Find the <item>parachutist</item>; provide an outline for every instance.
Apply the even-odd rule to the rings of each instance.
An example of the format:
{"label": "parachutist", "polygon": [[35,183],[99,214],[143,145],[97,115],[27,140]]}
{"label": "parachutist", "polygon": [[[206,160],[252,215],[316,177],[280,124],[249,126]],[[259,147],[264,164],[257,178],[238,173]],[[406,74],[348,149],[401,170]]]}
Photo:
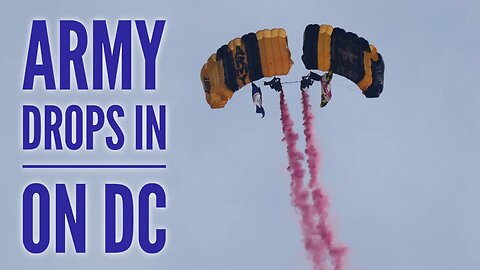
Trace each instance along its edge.
{"label": "parachutist", "polygon": [[273,89],[278,92],[282,92],[283,91],[280,79],[281,78],[275,77],[270,81],[266,82],[264,82],[264,85],[268,85]]}
{"label": "parachutist", "polygon": [[311,72],[307,75],[302,77],[300,91],[304,91],[310,87],[316,81],[320,81],[321,85],[321,102],[320,107],[322,107],[326,106],[329,101],[332,97],[330,83],[333,77],[333,73],[334,72],[330,71],[322,75],[316,74],[318,73]]}
{"label": "parachutist", "polygon": [[310,77],[312,76],[308,75],[306,76],[302,76],[301,85],[301,87],[300,87],[302,91],[307,88],[309,88],[312,84],[313,86],[314,80]]}

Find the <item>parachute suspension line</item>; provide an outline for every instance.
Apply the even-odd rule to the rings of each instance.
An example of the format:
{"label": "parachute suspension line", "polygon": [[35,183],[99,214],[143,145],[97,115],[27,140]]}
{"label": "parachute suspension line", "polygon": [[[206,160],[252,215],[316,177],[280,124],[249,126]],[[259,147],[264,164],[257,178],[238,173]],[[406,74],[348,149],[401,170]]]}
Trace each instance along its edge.
{"label": "parachute suspension line", "polygon": [[314,116],[312,112],[308,93],[309,87],[313,84],[313,80],[309,75],[302,77],[301,91],[302,97],[302,109],[304,132],[306,143],[305,154],[307,157],[308,170],[310,177],[308,184],[313,205],[313,210],[316,217],[316,222],[315,231],[321,239],[320,243],[323,250],[327,251],[333,264],[334,270],[344,270],[344,259],[347,252],[347,247],[334,243],[334,231],[329,222],[329,211],[330,204],[329,199],[319,181],[318,177],[320,169],[321,159],[320,152],[315,140],[314,129]]}
{"label": "parachute suspension line", "polygon": [[343,88],[346,88],[353,91],[358,92],[358,88],[357,90],[356,88],[351,86],[349,82],[346,82],[342,80],[338,80],[334,83],[337,85],[340,85],[342,89]]}

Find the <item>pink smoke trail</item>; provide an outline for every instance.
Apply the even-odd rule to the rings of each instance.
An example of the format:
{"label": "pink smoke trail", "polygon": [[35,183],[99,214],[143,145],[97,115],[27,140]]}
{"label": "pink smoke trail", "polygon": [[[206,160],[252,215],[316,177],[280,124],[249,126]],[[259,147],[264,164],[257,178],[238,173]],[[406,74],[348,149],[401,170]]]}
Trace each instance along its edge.
{"label": "pink smoke trail", "polygon": [[314,265],[314,270],[321,270],[325,269],[324,265],[326,252],[320,239],[316,231],[315,222],[313,217],[315,213],[309,201],[309,193],[303,184],[303,180],[305,172],[302,166],[304,155],[296,147],[299,135],[294,130],[294,124],[289,112],[288,106],[285,100],[283,90],[280,94],[280,103],[282,128],[287,147],[287,151],[289,163],[288,169],[290,173],[292,181],[291,184],[291,194],[293,205],[300,211],[301,217],[301,224],[304,240],[304,245],[306,250]]}
{"label": "pink smoke trail", "polygon": [[334,243],[334,234],[333,229],[328,222],[328,209],[330,206],[329,199],[323,190],[318,179],[318,175],[320,167],[321,159],[320,153],[316,144],[314,133],[314,116],[311,110],[308,91],[308,87],[303,89],[302,90],[302,107],[304,131],[306,142],[305,154],[307,155],[307,161],[310,177],[308,186],[312,191],[311,197],[313,201],[315,214],[319,217],[316,229],[320,236],[324,245],[330,256],[335,270],[344,270],[344,259],[348,249],[344,245]]}

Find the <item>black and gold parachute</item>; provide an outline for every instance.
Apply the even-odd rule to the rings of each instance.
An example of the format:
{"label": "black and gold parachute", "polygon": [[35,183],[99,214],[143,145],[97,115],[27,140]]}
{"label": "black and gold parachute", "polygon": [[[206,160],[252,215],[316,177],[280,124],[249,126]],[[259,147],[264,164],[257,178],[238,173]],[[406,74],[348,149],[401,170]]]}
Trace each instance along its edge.
{"label": "black and gold parachute", "polygon": [[336,74],[344,76],[356,84],[367,98],[374,98],[379,97],[383,90],[384,68],[384,63],[381,54],[377,52],[376,47],[363,38],[339,28],[324,24],[320,26],[316,24],[309,24],[305,30],[303,40],[303,52],[302,59],[304,64],[307,69],[312,70],[330,71]]}
{"label": "black and gold parachute", "polygon": [[264,77],[269,77],[289,74],[288,73],[293,63],[291,59],[291,55],[288,45],[286,32],[283,28],[270,29],[261,30],[255,33],[251,33],[244,35],[240,38],[236,38],[219,48],[216,53],[212,54],[203,66],[201,70],[201,78],[207,103],[213,108],[223,108],[236,91],[248,84]]}

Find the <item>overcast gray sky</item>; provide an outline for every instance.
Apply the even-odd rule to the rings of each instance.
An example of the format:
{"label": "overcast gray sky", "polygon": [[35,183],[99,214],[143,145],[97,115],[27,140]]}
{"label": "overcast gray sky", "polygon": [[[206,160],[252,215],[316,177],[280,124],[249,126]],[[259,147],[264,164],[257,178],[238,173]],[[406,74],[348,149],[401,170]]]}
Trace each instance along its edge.
{"label": "overcast gray sky", "polygon": [[[298,1],[94,1],[81,1],[10,1],[3,3],[0,12],[1,43],[0,78],[3,96],[0,108],[2,119],[1,148],[2,184],[0,200],[0,258],[4,269],[204,269],[208,270],[271,269],[311,269],[302,245],[298,217],[290,203],[286,153],[279,119],[278,94],[264,88],[264,106],[268,115],[262,120],[254,111],[249,88],[239,91],[223,110],[211,111],[205,101],[199,76],[200,68],[213,51],[233,38],[262,28],[284,27],[287,31],[294,65],[285,80],[296,80],[306,73],[300,58],[304,26],[310,23],[326,23],[358,33],[377,46],[386,62],[384,94],[378,99],[365,99],[352,82],[340,77],[333,77],[333,98],[325,109],[319,109],[319,86],[312,88],[318,142],[323,152],[321,179],[331,199],[331,213],[339,240],[350,247],[347,269],[364,270],[479,269],[480,213],[479,153],[480,149],[480,94],[478,82],[480,8],[475,1]],[[167,19],[158,59],[157,91],[150,93],[143,91],[143,63],[135,29],[133,28],[134,75],[132,92],[79,93],[75,92],[48,94],[39,89],[26,95],[21,89],[32,19],[47,19],[55,71],[58,76],[59,19],[75,19],[81,21],[91,33],[93,19],[106,19],[113,27],[119,19],[146,19],[151,28],[155,19]],[[96,151],[26,152],[21,151],[21,106],[28,103],[40,105],[54,103],[64,107],[70,104],[121,104],[131,117],[135,104],[166,104],[168,115],[168,151],[136,152],[128,147],[115,154],[99,145]],[[32,256],[23,249],[21,235],[21,193],[27,184],[38,180],[53,190],[55,183],[67,183],[69,188],[80,182],[87,183],[87,255],[74,255],[69,237],[66,255],[54,254],[53,238],[47,253]],[[168,227],[168,245],[160,255],[146,255],[140,251],[136,236],[130,251],[119,255],[103,254],[103,187],[105,183],[125,183],[137,194],[142,185],[151,181],[160,183],[167,191],[168,209],[154,214],[153,223]],[[151,162],[166,163],[169,169],[160,171],[24,171],[19,166],[29,162],[65,162]],[[286,96],[300,133],[300,96],[297,84],[285,88]],[[86,64],[88,82],[92,79],[91,43],[89,43]],[[125,130],[134,124],[128,116],[122,124]]]}

